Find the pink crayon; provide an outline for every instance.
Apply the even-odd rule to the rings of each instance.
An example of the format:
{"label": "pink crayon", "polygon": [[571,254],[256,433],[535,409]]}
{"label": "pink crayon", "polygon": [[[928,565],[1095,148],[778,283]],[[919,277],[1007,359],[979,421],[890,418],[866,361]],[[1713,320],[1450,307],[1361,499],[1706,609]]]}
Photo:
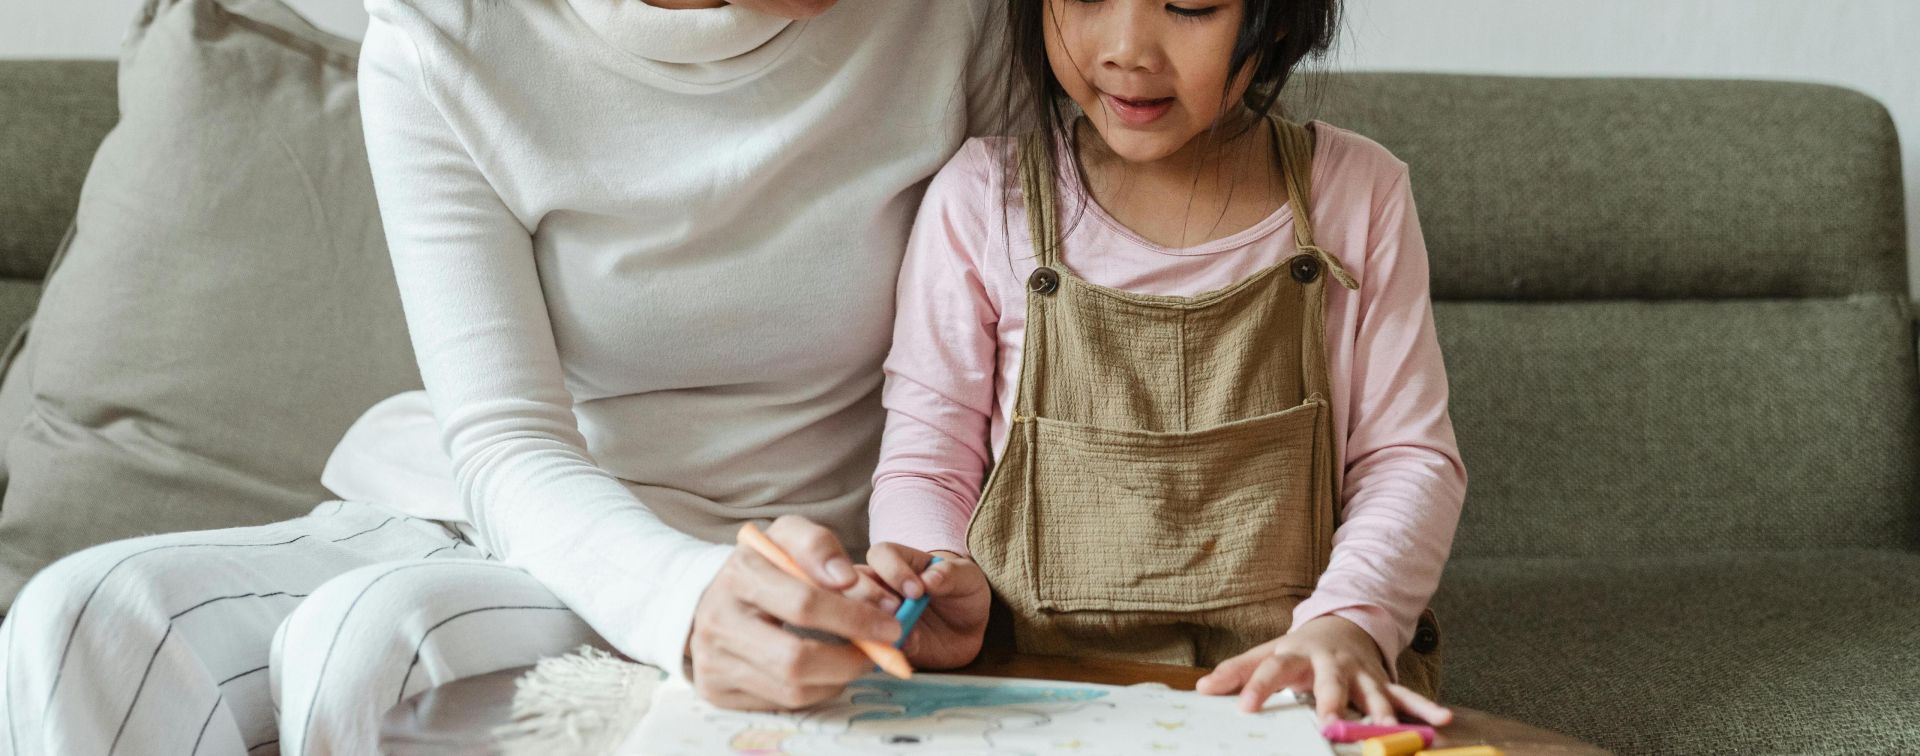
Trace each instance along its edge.
{"label": "pink crayon", "polygon": [[1418,734],[1423,742],[1423,747],[1431,747],[1436,737],[1434,729],[1428,726],[1408,724],[1386,725],[1375,725],[1339,720],[1323,726],[1321,734],[1331,742],[1346,743],[1358,742],[1371,738],[1403,732],[1412,732]]}

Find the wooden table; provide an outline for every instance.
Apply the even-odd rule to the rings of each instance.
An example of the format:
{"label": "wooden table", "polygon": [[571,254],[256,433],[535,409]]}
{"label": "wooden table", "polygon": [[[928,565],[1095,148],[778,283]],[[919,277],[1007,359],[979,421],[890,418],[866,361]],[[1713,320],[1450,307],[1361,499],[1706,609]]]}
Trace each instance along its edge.
{"label": "wooden table", "polygon": [[[418,694],[391,709],[382,724],[382,752],[394,756],[479,756],[496,753],[491,731],[508,720],[515,680],[531,668],[522,667],[461,680]],[[1187,667],[1053,657],[1011,655],[981,660],[955,673],[1058,680],[1119,685],[1156,682],[1189,691],[1205,669]],[[1510,756],[1587,756],[1607,753],[1585,742],[1471,709],[1454,707],[1455,722],[1442,730],[1436,747],[1492,744]],[[1358,749],[1342,747],[1340,751],[1358,753]]]}

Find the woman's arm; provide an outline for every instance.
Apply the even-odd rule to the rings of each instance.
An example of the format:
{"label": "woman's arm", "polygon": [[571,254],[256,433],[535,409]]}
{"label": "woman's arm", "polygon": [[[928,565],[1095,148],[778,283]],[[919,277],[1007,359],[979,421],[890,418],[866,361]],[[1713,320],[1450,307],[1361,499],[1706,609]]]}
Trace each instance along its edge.
{"label": "woman's arm", "polygon": [[593,463],[576,423],[537,275],[529,228],[504,204],[435,106],[416,48],[389,20],[374,16],[363,44],[360,77],[365,135],[378,199],[413,345],[468,517],[498,558],[527,570],[625,654],[678,673],[695,604],[731,550],[678,533],[661,522],[616,479]]}

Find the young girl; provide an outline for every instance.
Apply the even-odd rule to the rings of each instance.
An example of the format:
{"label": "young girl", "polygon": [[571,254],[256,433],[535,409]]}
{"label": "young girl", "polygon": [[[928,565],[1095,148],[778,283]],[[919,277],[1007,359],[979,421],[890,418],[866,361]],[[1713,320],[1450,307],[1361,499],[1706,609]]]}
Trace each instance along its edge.
{"label": "young girl", "polygon": [[1303,57],[1324,50],[1335,34],[1336,0],[1015,0],[1009,25],[1016,75],[1033,95],[1044,127],[1025,138],[972,140],[930,184],[902,273],[884,402],[889,414],[873,496],[871,570],[899,595],[935,597],[906,651],[917,666],[943,668],[968,663],[981,649],[993,588],[1019,651],[1216,666],[1198,687],[1209,694],[1241,693],[1249,710],[1283,687],[1312,692],[1323,720],[1352,704],[1373,721],[1393,721],[1399,711],[1442,725],[1451,714],[1431,701],[1437,686],[1436,629],[1422,611],[1437,585],[1467,485],[1446,407],[1446,380],[1430,314],[1427,261],[1403,164],[1375,142],[1321,122],[1304,127],[1271,117],[1278,93]]}

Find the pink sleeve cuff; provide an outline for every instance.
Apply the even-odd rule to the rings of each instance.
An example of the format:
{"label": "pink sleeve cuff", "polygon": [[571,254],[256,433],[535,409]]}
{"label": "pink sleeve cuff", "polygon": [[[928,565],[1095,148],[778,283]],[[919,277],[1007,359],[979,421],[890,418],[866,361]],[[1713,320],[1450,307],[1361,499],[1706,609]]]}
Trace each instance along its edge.
{"label": "pink sleeve cuff", "polygon": [[972,508],[962,511],[945,498],[914,491],[907,485],[883,486],[876,488],[870,507],[870,539],[873,543],[890,542],[927,552],[948,551],[970,557],[967,545],[967,534]]}

